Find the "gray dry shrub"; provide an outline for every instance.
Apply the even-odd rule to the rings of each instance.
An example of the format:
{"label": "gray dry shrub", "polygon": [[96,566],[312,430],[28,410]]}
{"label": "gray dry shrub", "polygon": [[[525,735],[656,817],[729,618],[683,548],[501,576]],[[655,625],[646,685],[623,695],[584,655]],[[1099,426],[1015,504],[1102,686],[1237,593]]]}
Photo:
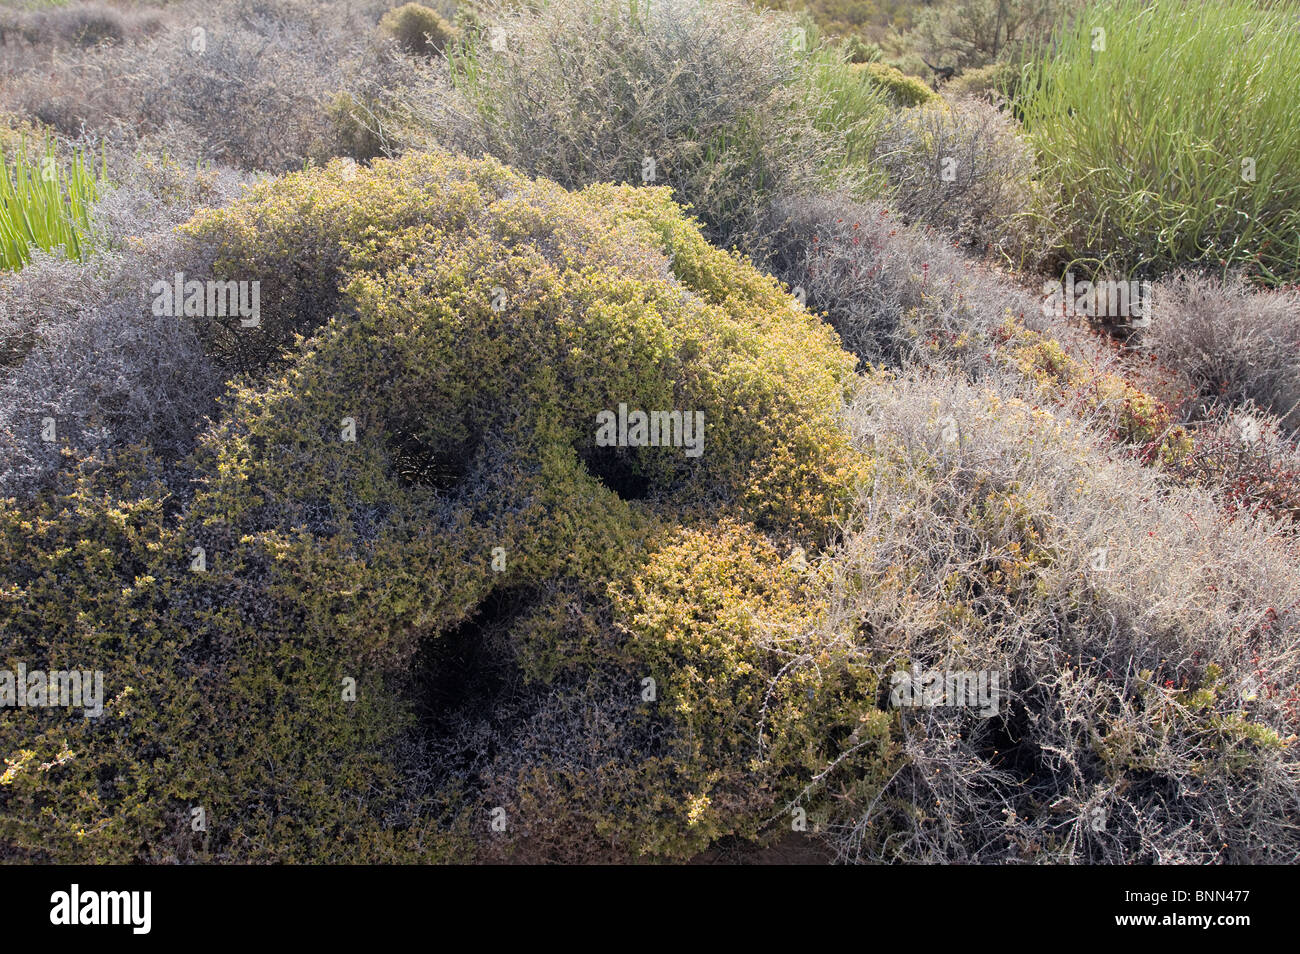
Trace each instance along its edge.
{"label": "gray dry shrub", "polygon": [[1152,288],[1152,321],[1141,342],[1164,365],[1180,373],[1195,392],[1208,402],[1223,400],[1239,404],[1252,403],[1279,416],[1287,429],[1300,428],[1300,289],[1258,290],[1236,276],[1223,280],[1193,273],[1182,273],[1159,281]]}
{"label": "gray dry shrub", "polygon": [[[26,495],[42,487],[60,465],[64,450],[79,454],[144,441],[166,462],[175,463],[190,450],[195,433],[223,387],[224,373],[207,356],[192,320],[153,315],[151,285],[180,271],[197,278],[210,273],[210,264],[198,258],[170,231],[200,204],[224,204],[237,190],[238,177],[213,171],[190,179],[170,167],[140,167],[100,201],[93,212],[98,250],[82,263],[43,252],[21,271],[0,278],[0,496]],[[41,436],[44,419],[54,418],[57,440],[46,443]]]}
{"label": "gray dry shrub", "polygon": [[162,17],[155,11],[126,11],[99,3],[71,3],[66,5],[34,10],[13,10],[0,12],[0,28],[7,38],[11,35],[33,46],[62,48],[71,47],[92,47],[102,43],[115,43],[156,33],[162,26]]}
{"label": "gray dry shrub", "polygon": [[43,56],[40,51],[0,48],[0,107],[45,123],[67,136],[88,136],[131,145],[145,144],[150,151],[244,169],[277,172],[300,167],[306,159],[322,159],[347,148],[346,138],[333,125],[329,108],[342,92],[368,99],[406,74],[403,58],[383,56],[369,43],[383,4],[236,1],[211,5],[183,4],[167,8],[164,27],[149,34],[130,35],[125,42]]}
{"label": "gray dry shrub", "polygon": [[642,183],[671,187],[678,201],[690,204],[715,243],[748,246],[761,242],[760,225],[765,195],[808,188],[824,173],[840,144],[813,124],[818,97],[791,42],[791,20],[775,13],[759,13],[731,0],[664,0],[646,5],[631,5],[613,0],[576,0],[534,7],[501,5],[482,12],[483,30],[471,37],[471,50],[446,64],[432,64],[405,95],[411,109],[411,143],[439,145],[470,154],[487,153],[531,175],[544,176],[572,189],[597,182]]}
{"label": "gray dry shrub", "polygon": [[963,98],[954,102],[914,107],[895,114],[881,132],[873,158],[887,173],[893,207],[910,223],[930,225],[949,234],[968,247],[1020,264],[1035,264],[1048,249],[1047,237],[1037,232],[1042,219],[1035,215],[1034,191],[1035,167],[1032,151],[1020,134],[1015,119],[988,102]]}
{"label": "gray dry shrub", "polygon": [[895,364],[906,360],[931,362],[943,356],[959,360],[973,373],[985,367],[993,333],[1009,315],[1035,328],[1044,322],[1040,301],[1005,276],[973,259],[954,243],[933,230],[909,226],[879,202],[855,203],[839,197],[783,198],[772,204],[768,225],[772,250],[766,266],[793,289],[803,289],[808,308],[825,314],[848,348],[865,362]]}
{"label": "gray dry shrub", "polygon": [[1084,423],[1049,415],[1006,388],[982,389],[952,374],[915,374],[867,385],[850,414],[856,440],[882,462],[826,569],[832,609],[828,626],[873,661],[886,687],[894,671],[913,668],[998,673],[1004,690],[996,717],[985,718],[968,706],[899,708],[907,765],[872,804],[851,806],[830,826],[829,838],[843,860],[935,862],[1256,863],[1300,860],[1300,788],[1294,740],[1300,633],[1300,577],[1294,540],[1270,519],[1228,518],[1209,492],[1165,488],[1152,470],[1109,454]]}

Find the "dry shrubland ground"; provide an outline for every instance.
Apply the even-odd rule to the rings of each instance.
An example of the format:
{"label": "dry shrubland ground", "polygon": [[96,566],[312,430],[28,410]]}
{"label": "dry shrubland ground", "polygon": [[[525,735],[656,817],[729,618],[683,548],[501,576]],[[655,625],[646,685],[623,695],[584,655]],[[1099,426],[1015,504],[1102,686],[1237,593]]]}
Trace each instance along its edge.
{"label": "dry shrubland ground", "polygon": [[[1300,449],[1300,113],[1293,108],[1298,9],[1236,0],[1168,7],[1154,26],[1138,25],[1133,0],[1042,5],[989,31],[985,3],[817,5],[791,13],[725,0],[396,5],[385,0],[10,2],[0,13],[0,859],[23,862],[731,862],[1252,863],[1300,861]],[[102,710],[27,695],[19,670],[102,673]],[[676,412],[679,429],[638,441],[629,413]],[[1142,94],[1131,78],[1158,88],[1125,128],[1114,103]]]}

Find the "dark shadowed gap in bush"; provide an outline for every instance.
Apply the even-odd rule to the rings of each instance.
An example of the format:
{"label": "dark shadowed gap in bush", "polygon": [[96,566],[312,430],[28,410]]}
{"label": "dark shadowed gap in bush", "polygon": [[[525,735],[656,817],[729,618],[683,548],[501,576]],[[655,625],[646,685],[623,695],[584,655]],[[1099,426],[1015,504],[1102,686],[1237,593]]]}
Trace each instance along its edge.
{"label": "dark shadowed gap in bush", "polygon": [[538,597],[537,589],[526,586],[494,589],[461,624],[447,631],[427,635],[422,641],[413,665],[411,699],[423,734],[433,738],[447,738],[466,723],[494,723],[509,708],[503,704],[516,693],[521,678],[510,651],[508,635],[514,623],[534,607]]}
{"label": "dark shadowed gap in bush", "polygon": [[457,447],[435,447],[422,440],[416,428],[399,425],[390,430],[391,465],[404,486],[421,486],[445,492],[453,488],[465,478],[481,440],[481,435],[473,435]]}
{"label": "dark shadowed gap in bush", "polygon": [[580,454],[581,460],[588,471],[623,500],[641,500],[647,498],[652,490],[650,480],[642,471],[634,451],[626,448],[594,446]]}

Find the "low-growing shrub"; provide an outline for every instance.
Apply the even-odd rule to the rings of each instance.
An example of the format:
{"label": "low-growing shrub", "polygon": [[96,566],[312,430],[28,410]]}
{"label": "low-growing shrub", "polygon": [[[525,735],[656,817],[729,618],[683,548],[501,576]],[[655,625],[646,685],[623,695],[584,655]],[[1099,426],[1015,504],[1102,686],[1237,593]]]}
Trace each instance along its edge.
{"label": "low-growing shrub", "polygon": [[897,107],[906,108],[939,101],[940,97],[919,78],[903,74],[898,68],[877,62],[868,62],[858,67],[870,82],[888,95]]}
{"label": "low-growing shrub", "polygon": [[[196,254],[214,256],[216,274],[266,282],[263,322],[274,336],[297,332],[272,372],[256,367],[233,383],[188,464],[194,490],[169,504],[156,457],[133,447],[66,464],[36,501],[3,508],[4,620],[20,634],[21,658],[43,659],[87,627],[108,651],[139,630],[148,704],[128,725],[92,723],[70,740],[74,769],[38,771],[66,719],[58,712],[38,727],[4,713],[0,749],[22,765],[0,797],[9,857],[106,860],[362,861],[558,857],[685,858],[720,837],[756,838],[812,780],[807,766],[841,754],[820,726],[857,719],[862,680],[814,640],[789,641],[819,610],[805,595],[800,561],[831,541],[855,487],[871,473],[838,419],[855,376],[833,333],[743,259],[710,246],[665,190],[598,185],[574,194],[485,160],[419,154],[362,168],[342,161],[263,183],[226,209],[202,212],[185,232]],[[624,408],[702,414],[700,438],[602,441],[599,414]],[[851,759],[864,797],[880,785],[892,751],[878,715],[858,727],[863,745]],[[628,723],[612,728],[580,719],[580,706],[613,694]],[[186,712],[173,737],[146,738],[159,699]],[[74,563],[77,598],[54,617],[43,609]],[[556,849],[555,818],[579,817],[592,833]],[[68,536],[102,522],[130,536],[103,548],[104,532],[69,549]],[[179,828],[193,804],[207,808],[206,835]],[[109,764],[119,766],[91,800],[78,793]],[[741,725],[754,722],[762,759],[753,765]],[[725,690],[701,670],[734,659]],[[66,806],[54,822],[39,816],[46,804]],[[697,599],[730,578],[711,606]],[[501,809],[502,831],[482,820]],[[801,668],[782,673],[795,649]],[[540,739],[543,726],[569,734]]]}
{"label": "low-growing shrub", "polygon": [[[396,697],[380,689],[369,653],[337,632],[325,638],[302,621],[302,610],[260,575],[262,564],[242,565],[234,547],[219,549],[216,529],[204,538],[213,560],[200,573],[187,532],[171,519],[175,508],[154,457],[134,447],[82,460],[60,474],[50,493],[26,507],[0,506],[0,557],[3,561],[6,598],[0,605],[5,641],[2,660],[7,671],[72,668],[101,674],[103,714],[87,717],[77,708],[6,708],[0,715],[0,747],[7,769],[0,777],[0,858],[30,862],[143,863],[463,860],[468,854],[433,798],[405,804],[386,753],[393,751],[407,718]],[[356,699],[344,704],[340,687],[346,674],[356,673]],[[390,821],[406,820],[399,832]]]}
{"label": "low-growing shrub", "polygon": [[[815,820],[844,800],[868,803],[881,794],[886,779],[897,769],[888,717],[874,705],[878,687],[873,670],[854,659],[841,635],[820,626],[821,605],[810,591],[816,579],[801,551],[783,555],[766,539],[741,526],[724,524],[710,532],[688,531],[652,555],[645,569],[626,586],[615,586],[615,606],[626,623],[634,654],[657,681],[662,706],[681,727],[674,762],[691,770],[685,829],[698,852],[722,835],[757,837],[771,826],[776,834],[793,829],[794,807]],[[821,778],[829,762],[836,766],[833,782]]]}
{"label": "low-growing shrub", "polygon": [[6,636],[0,664],[11,673],[21,664],[36,670],[67,668],[101,673],[103,714],[88,719],[81,711],[57,708],[4,709],[0,716],[0,751],[7,767],[0,779],[0,858],[29,862],[69,861],[126,862],[177,859],[188,812],[183,795],[165,781],[179,754],[196,746],[191,704],[196,701],[181,666],[179,643],[169,644],[166,625],[169,598],[165,525],[166,490],[149,471],[147,457],[117,457],[110,470],[102,460],[86,460],[40,501],[21,507],[8,500],[0,509],[0,552],[7,596],[0,604],[0,623]]}
{"label": "low-growing shrub", "polygon": [[201,133],[199,158],[245,169],[280,171],[300,166],[303,158],[326,153],[323,131],[329,73],[323,70],[314,51],[294,48],[248,31],[209,34],[202,56],[184,51],[172,59],[167,75],[157,75],[147,93],[155,99],[150,118],[159,123],[179,122]]}
{"label": "low-growing shrub", "polygon": [[1005,61],[962,71],[944,87],[945,95],[956,99],[965,98],[978,98],[996,105],[1001,105],[1014,99],[1018,90],[1019,70],[1014,64]]}
{"label": "low-growing shrub", "polygon": [[171,229],[201,205],[227,202],[237,189],[236,177],[212,171],[195,174],[171,163],[118,163],[92,210],[90,232],[94,252],[84,262],[41,252],[20,272],[0,277],[0,495],[26,497],[49,481],[66,451],[82,457],[96,450],[147,442],[163,459],[175,463],[188,451],[205,415],[211,412],[225,374],[204,353],[195,319],[155,314],[151,289],[160,279],[170,282],[178,271],[201,276],[212,267],[171,236]]}
{"label": "low-growing shrub", "polygon": [[321,160],[352,146],[332,123],[329,107],[341,91],[370,107],[380,98],[375,89],[392,86],[407,73],[405,54],[385,55],[356,37],[372,33],[379,11],[369,20],[368,4],[336,2],[267,4],[258,0],[227,2],[222,15],[204,26],[182,14],[169,15],[166,26],[152,35],[133,35],[123,42],[56,55],[21,49],[0,59],[0,107],[37,120],[68,137],[86,136],[177,158],[273,172],[301,167],[307,159]]}
{"label": "low-growing shrub", "polygon": [[975,261],[932,232],[905,225],[883,206],[826,199],[796,199],[774,204],[771,222],[774,252],[768,264],[814,311],[824,313],[846,345],[865,364],[959,367],[973,377],[995,376],[1030,385],[1039,398],[1070,409],[1101,425],[1103,435],[1149,463],[1170,464],[1189,449],[1190,439],[1176,421],[1181,398],[1161,379],[1159,389],[1148,388],[1089,332],[1068,326],[1045,312],[1045,304],[1001,274]]}
{"label": "low-growing shrub", "polygon": [[1034,161],[1030,150],[1020,137],[1013,119],[987,103],[967,99],[951,104],[939,103],[905,110],[886,123],[880,135],[874,158],[887,173],[893,204],[906,220],[931,225],[974,247],[1021,263],[1032,250],[1025,248],[1041,238],[1034,233],[1030,220],[1034,209]]}
{"label": "low-growing shrub", "polygon": [[879,44],[874,42],[864,42],[859,36],[852,36],[843,44],[846,63],[861,64],[875,62],[881,59],[883,55],[883,51]]}
{"label": "low-growing shrub", "polygon": [[384,14],[379,23],[378,30],[407,53],[420,56],[430,56],[442,53],[448,44],[454,40],[456,34],[454,29],[436,10],[418,3],[407,3]]}
{"label": "low-growing shrub", "polygon": [[878,202],[859,204],[836,198],[788,198],[773,204],[769,227],[773,252],[766,265],[794,290],[802,293],[810,309],[825,314],[848,348],[865,363],[958,360],[973,373],[990,365],[995,335],[1008,314],[1035,327],[1042,320],[1039,301],[999,273],[973,262],[957,245],[932,231],[908,225]]}
{"label": "low-growing shrub", "polygon": [[[881,693],[880,706],[889,710],[905,766],[871,800],[845,799],[826,821],[827,838],[845,861],[1178,863],[1294,861],[1300,849],[1293,827],[1300,579],[1293,545],[1270,519],[1226,515],[1205,491],[1165,488],[1153,471],[1111,456],[1092,428],[1024,401],[1000,387],[976,388],[954,375],[920,374],[870,381],[851,415],[855,433],[878,468],[840,547],[820,570],[830,593],[827,627],[856,646],[854,657],[894,691]],[[907,685],[926,685],[930,673],[945,694],[909,695]],[[954,673],[966,681],[949,691]]]}
{"label": "low-growing shrub", "polygon": [[1230,514],[1262,514],[1294,522],[1300,519],[1300,453],[1295,440],[1273,416],[1247,405],[1234,407],[1216,406],[1201,420],[1189,426],[1192,437],[1192,447],[1168,468],[1171,474],[1188,483],[1206,488],[1221,498]]}
{"label": "low-growing shrub", "polygon": [[958,0],[948,3],[928,4],[918,11],[913,28],[906,34],[907,46],[925,52],[925,57],[939,65],[945,60],[962,69],[981,68],[1000,60],[1020,55],[1025,49],[1046,40],[1064,17],[1086,6],[1088,0]]}
{"label": "low-growing shrub", "polygon": [[819,124],[824,99],[805,68],[807,55],[793,48],[790,20],[774,13],[759,13],[731,0],[668,0],[642,5],[599,0],[537,6],[504,5],[481,12],[484,26],[451,61],[453,92],[440,65],[427,69],[425,80],[403,94],[410,104],[412,144],[432,142],[472,155],[489,153],[513,167],[575,188],[599,182],[665,185],[703,221],[707,235],[719,245],[749,247],[762,239],[759,223],[767,197],[779,191],[797,191],[820,179],[842,154],[843,142]]}
{"label": "low-growing shrub", "polygon": [[382,131],[381,107],[374,101],[367,102],[347,91],[336,93],[329,103],[327,112],[339,154],[359,161],[368,161],[384,153],[385,141]]}
{"label": "low-growing shrub", "polygon": [[92,47],[102,43],[117,43],[131,38],[147,36],[158,31],[162,22],[158,14],[147,11],[125,11],[99,3],[77,3],[43,9],[14,12],[0,27],[24,39],[27,43],[40,46],[72,47]]}
{"label": "low-growing shrub", "polygon": [[1141,345],[1165,365],[1181,373],[1205,403],[1224,401],[1252,404],[1280,416],[1285,427],[1294,430],[1300,423],[1300,289],[1261,290],[1251,287],[1238,276],[1223,280],[1184,272],[1153,284],[1151,291],[1151,323],[1141,336]]}
{"label": "low-growing shrub", "polygon": [[1191,449],[1191,439],[1184,428],[1176,424],[1174,409],[1154,396],[1135,386],[1119,373],[1089,364],[1067,351],[1060,342],[1042,333],[1029,330],[1009,320],[998,336],[1003,342],[1000,357],[1025,379],[1034,383],[1053,402],[1103,426],[1106,435],[1116,443],[1132,446],[1144,461],[1174,464]]}

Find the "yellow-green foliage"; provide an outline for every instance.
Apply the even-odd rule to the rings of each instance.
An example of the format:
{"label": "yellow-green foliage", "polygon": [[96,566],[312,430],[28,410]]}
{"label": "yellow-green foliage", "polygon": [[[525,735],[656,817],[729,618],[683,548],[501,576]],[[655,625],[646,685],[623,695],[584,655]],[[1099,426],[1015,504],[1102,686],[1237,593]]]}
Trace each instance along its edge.
{"label": "yellow-green foliage", "polygon": [[1101,414],[1111,422],[1111,437],[1120,442],[1148,448],[1160,461],[1173,462],[1186,455],[1192,448],[1191,438],[1184,427],[1174,425],[1170,409],[1152,395],[1138,388],[1117,374],[1096,369],[1070,356],[1058,341],[1008,320],[1002,331],[1005,360],[1028,379],[1039,385],[1052,400]]}
{"label": "yellow-green foliage", "polygon": [[[86,720],[78,709],[0,709],[0,756],[9,764],[0,782],[0,845],[12,845],[25,860],[132,861],[141,831],[150,831],[165,850],[169,790],[150,765],[158,758],[164,767],[193,725],[177,696],[186,689],[185,677],[175,678],[180,652],[164,628],[168,585],[163,569],[167,536],[162,529],[164,491],[146,478],[137,483],[129,475],[132,462],[121,461],[116,475],[90,464],[41,505],[21,513],[11,500],[0,506],[0,565],[5,569],[0,594],[1,669],[16,673],[19,663],[31,669],[103,670],[104,716]],[[162,736],[154,730],[164,724],[176,731]]]}
{"label": "yellow-green foliage", "polygon": [[448,43],[456,37],[456,30],[435,10],[421,4],[412,2],[388,11],[381,19],[378,28],[381,34],[395,41],[405,52],[415,55],[430,56],[442,52]]}
{"label": "yellow-green foliage", "polygon": [[[391,454],[395,431],[409,434],[454,469],[471,464],[475,447],[506,448],[534,466],[522,479],[544,483],[545,496],[589,498],[600,485],[581,465],[593,452],[596,413],[619,407],[701,411],[706,421],[704,454],[689,459],[680,448],[649,447],[626,453],[627,464],[652,492],[681,507],[703,498],[734,502],[767,527],[817,535],[831,526],[860,467],[834,417],[852,383],[852,363],[830,330],[794,305],[777,284],[731,254],[709,246],[662,189],[598,186],[573,194],[544,181],[530,182],[494,162],[423,155],[359,170],[345,165],[284,177],[229,210],[205,213],[190,227],[193,235],[215,242],[222,274],[263,279],[261,338],[278,341],[317,329],[286,375],[239,391],[230,417],[241,449],[259,436],[274,443],[287,425],[294,439],[267,461],[314,506],[352,489],[343,474],[368,474],[354,489],[365,502],[431,499],[427,489],[402,488],[398,475],[370,476]],[[319,327],[322,290],[345,284],[349,315]],[[338,441],[339,420],[354,417],[359,435],[355,446]],[[567,533],[592,522],[563,520]]]}
{"label": "yellow-green foliage", "polygon": [[[0,614],[5,643],[0,668],[102,670],[104,714],[86,719],[79,708],[0,709],[0,754],[8,765],[0,781],[0,853],[32,860],[113,863],[232,859],[298,861],[399,860],[422,834],[421,858],[440,860],[447,836],[416,829],[394,835],[380,821],[399,790],[386,756],[406,718],[399,701],[383,691],[365,654],[340,628],[323,631],[301,621],[311,611],[281,599],[247,561],[267,558],[207,532],[208,572],[195,572],[186,530],[168,525],[169,496],[146,453],[131,449],[112,459],[84,461],[39,505],[20,511],[13,500],[0,509],[0,558],[5,569]],[[342,703],[341,677],[352,673],[359,680],[358,702]],[[202,808],[207,831],[194,831],[195,808]]]}
{"label": "yellow-green foliage", "polygon": [[876,707],[876,677],[870,668],[853,659],[849,645],[826,634],[814,574],[801,549],[783,555],[769,540],[745,525],[726,522],[708,531],[683,531],[654,553],[647,566],[628,583],[611,584],[620,623],[626,628],[630,651],[657,685],[661,707],[677,727],[674,763],[684,772],[688,798],[675,808],[685,822],[671,829],[683,848],[701,849],[720,835],[756,836],[775,811],[786,831],[796,803],[813,818],[828,811],[827,786],[813,785],[813,778],[838,761],[833,779],[838,798],[863,797],[867,801],[880,791],[895,753],[890,741],[890,717]]}
{"label": "yellow-green foliage", "polygon": [[897,106],[907,107],[920,105],[942,99],[920,79],[903,74],[899,69],[880,62],[870,62],[854,67],[868,75],[872,83],[890,95]]}
{"label": "yellow-green foliage", "polygon": [[1019,75],[1015,67],[1007,62],[999,62],[964,71],[944,86],[945,91],[950,97],[965,96],[978,96],[990,99],[1013,96]]}
{"label": "yellow-green foliage", "polygon": [[[663,189],[598,186],[574,193],[487,161],[421,153],[363,168],[342,161],[261,184],[230,208],[199,214],[185,233],[215,251],[219,278],[261,281],[261,328],[213,324],[209,344],[245,367],[190,462],[196,495],[179,508],[156,482],[133,490],[78,491],[4,514],[4,567],[0,580],[6,633],[25,633],[24,657],[73,661],[75,639],[102,640],[107,695],[140,688],[138,726],[78,725],[58,712],[38,731],[26,713],[0,712],[0,743],[15,767],[0,804],[15,851],[89,860],[178,857],[266,860],[431,860],[512,851],[508,835],[486,844],[485,805],[505,804],[518,829],[574,811],[618,853],[683,856],[725,832],[751,834],[810,782],[811,767],[837,744],[813,730],[869,709],[860,677],[827,677],[808,701],[809,673],[792,674],[771,699],[765,723],[757,703],[781,653],[744,643],[759,631],[725,632],[746,609],[775,626],[799,623],[798,578],[783,570],[775,546],[816,549],[830,539],[867,467],[838,421],[855,366],[832,332],[744,260],[710,246]],[[655,671],[668,700],[642,713],[654,726],[655,747],[601,750],[598,771],[527,756],[469,782],[415,768],[421,666],[440,666],[439,646],[505,592],[521,594],[518,618],[501,622],[504,660],[528,687],[601,680],[630,695]],[[596,413],[619,407],[703,412],[703,455],[689,458],[681,447],[597,448]],[[765,724],[767,761],[753,764],[742,740]],[[713,592],[723,576],[714,622],[682,593]],[[731,686],[714,697],[683,666]],[[206,808],[208,832],[189,831],[191,807]],[[65,743],[76,756],[46,771],[32,767],[58,757]],[[357,701],[342,700],[343,679],[356,679]],[[95,470],[100,487],[125,465]],[[189,569],[200,546],[207,570]],[[527,733],[527,719],[501,731]]]}

